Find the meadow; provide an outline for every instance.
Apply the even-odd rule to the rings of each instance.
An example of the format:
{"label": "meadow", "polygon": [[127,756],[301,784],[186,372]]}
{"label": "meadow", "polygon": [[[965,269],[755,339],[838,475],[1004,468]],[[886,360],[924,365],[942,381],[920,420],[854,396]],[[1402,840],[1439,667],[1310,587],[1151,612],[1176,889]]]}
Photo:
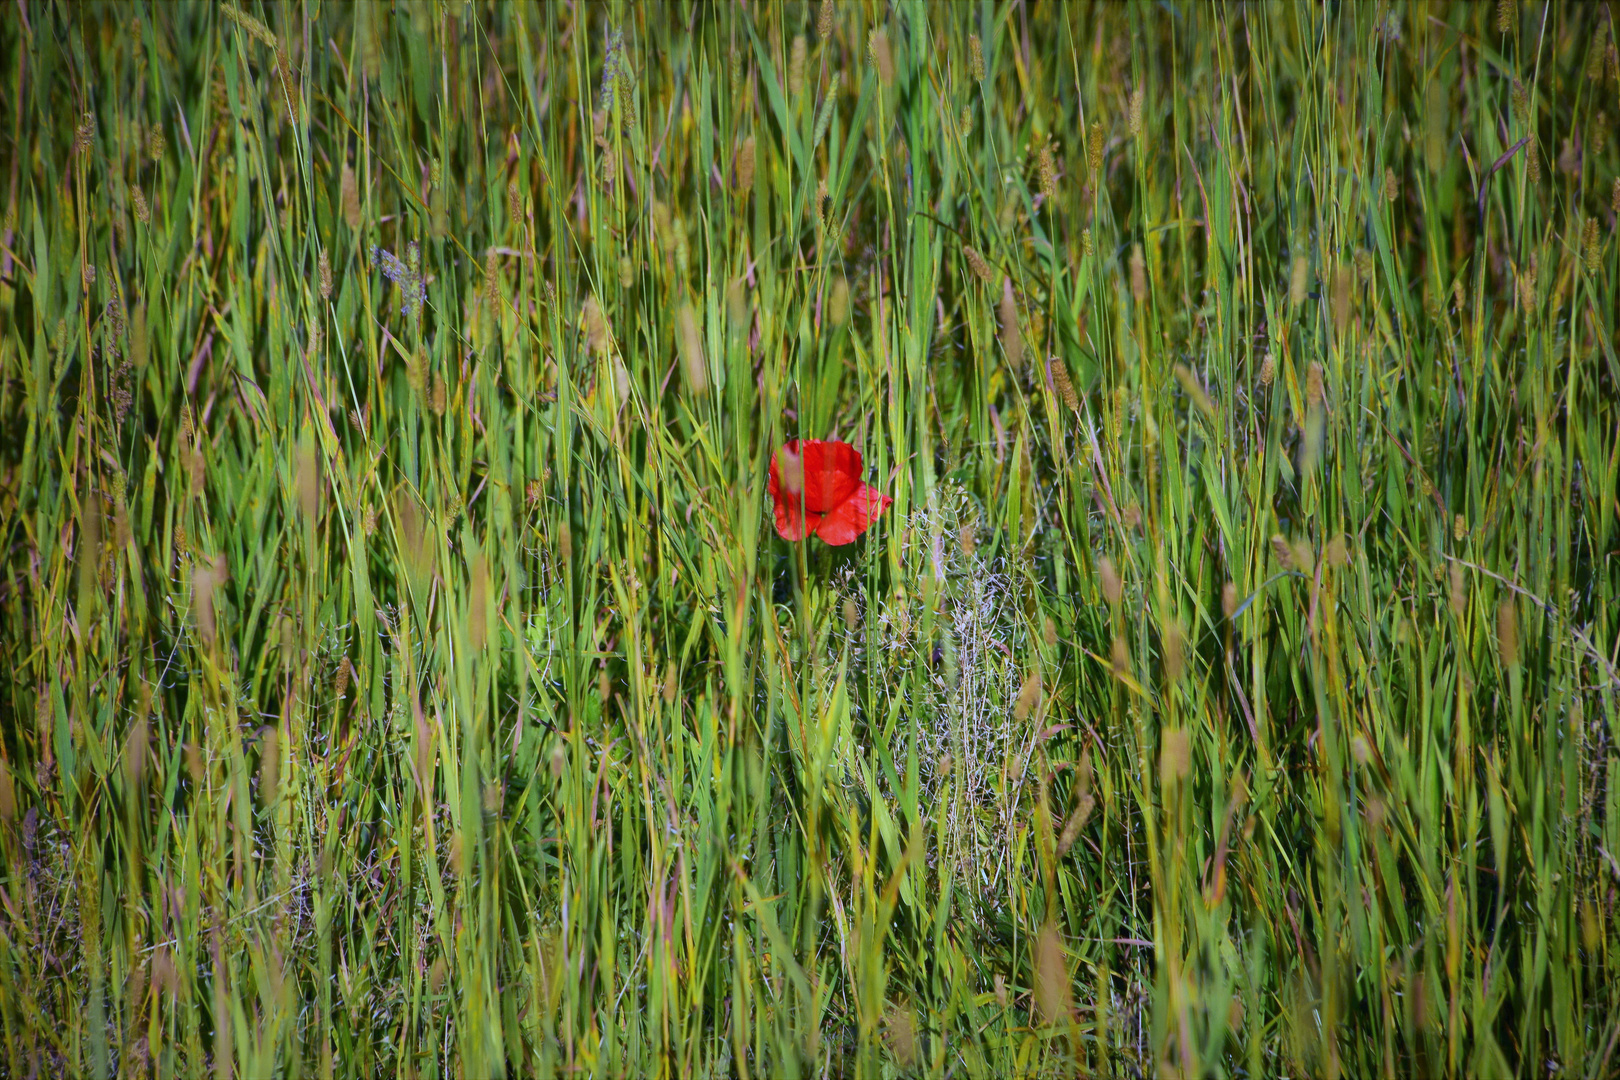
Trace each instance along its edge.
{"label": "meadow", "polygon": [[[17,0],[0,27],[0,1077],[1603,1077],[1620,1075],[1620,244],[1620,61],[1613,3],[1027,3],[1022,0],[595,3]],[[847,441],[887,506],[852,544],[780,536],[768,476],[794,439]]]}

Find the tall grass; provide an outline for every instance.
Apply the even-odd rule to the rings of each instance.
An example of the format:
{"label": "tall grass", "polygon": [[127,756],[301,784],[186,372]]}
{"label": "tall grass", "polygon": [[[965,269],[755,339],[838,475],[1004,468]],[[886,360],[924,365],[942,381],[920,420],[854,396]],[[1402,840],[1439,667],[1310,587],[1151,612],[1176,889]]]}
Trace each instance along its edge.
{"label": "tall grass", "polygon": [[[1612,1075],[1618,1068],[1620,365],[1616,352],[1620,81],[1612,10],[1601,4],[1030,5],[283,3],[22,5],[0,22],[4,219],[0,266],[0,1074],[26,1075],[1359,1076]],[[795,436],[849,440],[894,507],[851,548],[779,540],[764,487],[771,453]]]}

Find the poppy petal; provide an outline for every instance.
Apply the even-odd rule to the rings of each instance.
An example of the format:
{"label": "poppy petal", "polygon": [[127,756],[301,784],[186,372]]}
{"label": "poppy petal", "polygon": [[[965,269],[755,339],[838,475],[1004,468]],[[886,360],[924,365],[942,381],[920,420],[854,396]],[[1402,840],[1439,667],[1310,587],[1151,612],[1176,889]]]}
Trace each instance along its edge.
{"label": "poppy petal", "polygon": [[808,528],[799,493],[784,492],[777,464],[777,455],[773,455],[768,475],[768,493],[773,500],[775,528],[784,540],[795,541],[803,540],[813,530],[813,524]]}
{"label": "poppy petal", "polygon": [[840,546],[853,542],[892,503],[892,499],[867,484],[859,483],[851,496],[824,516],[811,530],[829,545]]}
{"label": "poppy petal", "polygon": [[831,512],[852,496],[858,487],[862,464],[861,454],[849,444],[839,441],[806,440],[802,444],[802,464],[804,503],[806,509],[818,513]]}

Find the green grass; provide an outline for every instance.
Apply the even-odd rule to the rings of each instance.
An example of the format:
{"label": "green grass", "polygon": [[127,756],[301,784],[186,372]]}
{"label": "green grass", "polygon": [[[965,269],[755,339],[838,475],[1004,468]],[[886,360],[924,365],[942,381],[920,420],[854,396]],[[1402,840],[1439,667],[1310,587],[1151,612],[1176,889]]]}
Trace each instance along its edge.
{"label": "green grass", "polygon": [[[363,1076],[1608,1076],[1620,1071],[1620,730],[1619,78],[1611,8],[1596,4],[1075,5],[294,3],[19,4],[0,30],[0,1075]],[[772,529],[764,476],[775,448],[798,436],[852,441],[893,508],[850,548],[784,543]]]}

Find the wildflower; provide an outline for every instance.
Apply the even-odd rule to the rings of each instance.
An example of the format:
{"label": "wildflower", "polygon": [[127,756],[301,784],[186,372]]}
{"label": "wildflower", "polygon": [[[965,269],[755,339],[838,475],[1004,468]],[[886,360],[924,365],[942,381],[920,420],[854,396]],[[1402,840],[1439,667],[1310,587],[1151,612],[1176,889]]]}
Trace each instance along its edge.
{"label": "wildflower", "polygon": [[[380,267],[385,277],[399,287],[403,295],[404,305],[409,313],[414,314],[426,298],[425,284],[418,269],[403,262],[391,253],[377,246],[371,246],[370,253],[372,265]],[[413,263],[417,261],[414,241],[410,248]]]}
{"label": "wildflower", "polygon": [[835,547],[853,542],[894,500],[859,480],[863,456],[848,443],[834,440],[790,440],[773,456],[769,471],[768,491],[774,503],[775,526],[780,536],[793,542],[814,534]]}

